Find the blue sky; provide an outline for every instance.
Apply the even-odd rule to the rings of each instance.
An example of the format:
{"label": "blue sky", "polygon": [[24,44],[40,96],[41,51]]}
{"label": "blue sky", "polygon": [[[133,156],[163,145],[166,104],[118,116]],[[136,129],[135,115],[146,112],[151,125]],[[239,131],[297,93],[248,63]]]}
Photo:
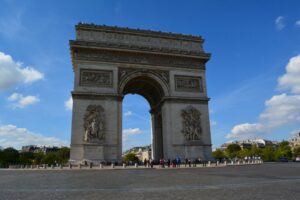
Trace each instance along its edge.
{"label": "blue sky", "polygon": [[[20,1],[0,0],[0,147],[13,146],[17,148],[23,145],[32,143],[42,145],[69,145],[71,132],[71,111],[66,105],[73,86],[73,75],[68,41],[75,38],[74,26],[79,22],[112,25],[197,35],[201,35],[205,40],[204,49],[212,54],[212,58],[207,64],[207,79],[208,95],[211,99],[209,106],[213,147],[216,147],[229,140],[259,137],[275,140],[289,139],[300,127],[300,2],[296,0],[283,1],[277,0],[253,1],[235,1],[231,0],[217,1],[205,0],[197,1],[106,1]],[[149,106],[147,101],[138,95],[127,95],[123,103],[124,148],[151,143]]]}

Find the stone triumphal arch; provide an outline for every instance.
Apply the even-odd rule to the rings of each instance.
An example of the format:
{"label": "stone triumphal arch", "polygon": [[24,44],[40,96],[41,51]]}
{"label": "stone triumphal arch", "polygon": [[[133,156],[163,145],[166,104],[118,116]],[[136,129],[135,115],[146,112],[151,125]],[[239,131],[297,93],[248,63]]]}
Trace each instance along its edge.
{"label": "stone triumphal arch", "polygon": [[79,162],[88,161],[96,163],[103,161],[120,161],[122,153],[122,100],[124,95],[131,93],[142,95],[149,102],[152,121],[152,143],[153,159],[168,158],[172,159],[176,157],[210,159],[211,155],[211,141],[207,94],[205,76],[205,63],[210,59],[210,54],[205,53],[202,47],[203,41],[202,37],[153,31],[86,24],[79,23],[76,27],[76,39],[70,41],[70,47],[75,78],[74,89],[72,93],[73,101],[71,149],[71,162]]}

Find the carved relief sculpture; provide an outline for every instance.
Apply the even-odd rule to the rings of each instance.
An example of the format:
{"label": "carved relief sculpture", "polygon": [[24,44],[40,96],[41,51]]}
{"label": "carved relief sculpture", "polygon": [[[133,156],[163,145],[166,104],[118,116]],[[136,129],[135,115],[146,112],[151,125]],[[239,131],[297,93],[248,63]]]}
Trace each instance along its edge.
{"label": "carved relief sculpture", "polygon": [[198,110],[191,106],[188,106],[187,108],[181,111],[182,121],[182,125],[183,127],[181,132],[184,134],[185,139],[189,141],[194,140],[199,140],[202,133],[201,122],[201,114]]}
{"label": "carved relief sculpture", "polygon": [[109,70],[81,70],[80,77],[80,85],[85,86],[93,86],[108,87],[112,87],[112,74],[113,72]]}
{"label": "carved relief sculpture", "polygon": [[196,92],[203,92],[202,78],[201,77],[185,76],[175,76],[175,89],[178,91]]}
{"label": "carved relief sculpture", "polygon": [[84,131],[85,129],[84,137],[84,141],[89,142],[98,142],[104,139],[105,123],[105,119],[104,110],[102,106],[98,105],[89,105],[86,110],[86,112],[84,118]]}

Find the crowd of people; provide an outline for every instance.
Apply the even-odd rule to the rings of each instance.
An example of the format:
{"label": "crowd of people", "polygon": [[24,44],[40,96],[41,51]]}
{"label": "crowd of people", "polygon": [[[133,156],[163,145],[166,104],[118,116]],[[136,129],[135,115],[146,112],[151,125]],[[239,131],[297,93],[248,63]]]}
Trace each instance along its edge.
{"label": "crowd of people", "polygon": [[201,164],[206,167],[207,161],[201,160],[200,158],[196,159],[191,159],[185,158],[183,162],[179,157],[177,157],[173,159],[165,159],[161,158],[159,161],[156,161],[152,159],[146,160],[148,159],[144,159],[143,163],[145,167],[149,167],[153,168],[154,165],[160,165],[162,169],[163,168],[168,167],[168,168],[172,167],[173,168],[178,168],[184,164],[185,167],[196,167],[196,164]]}

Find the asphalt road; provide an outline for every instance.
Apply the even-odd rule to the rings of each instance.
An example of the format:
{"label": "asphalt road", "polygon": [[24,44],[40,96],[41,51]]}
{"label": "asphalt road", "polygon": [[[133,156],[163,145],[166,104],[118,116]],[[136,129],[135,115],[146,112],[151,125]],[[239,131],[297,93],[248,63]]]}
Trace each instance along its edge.
{"label": "asphalt road", "polygon": [[273,164],[239,166],[231,166],[216,168],[165,169],[140,169],[106,170],[0,170],[0,200],[9,200],[22,199],[29,200],[70,199],[75,200],[92,199],[110,199],[108,200],[120,199],[124,200],[131,199],[170,199],[174,200],[191,199],[211,200],[222,199],[267,199],[279,199],[300,200],[300,163],[275,163]]}

